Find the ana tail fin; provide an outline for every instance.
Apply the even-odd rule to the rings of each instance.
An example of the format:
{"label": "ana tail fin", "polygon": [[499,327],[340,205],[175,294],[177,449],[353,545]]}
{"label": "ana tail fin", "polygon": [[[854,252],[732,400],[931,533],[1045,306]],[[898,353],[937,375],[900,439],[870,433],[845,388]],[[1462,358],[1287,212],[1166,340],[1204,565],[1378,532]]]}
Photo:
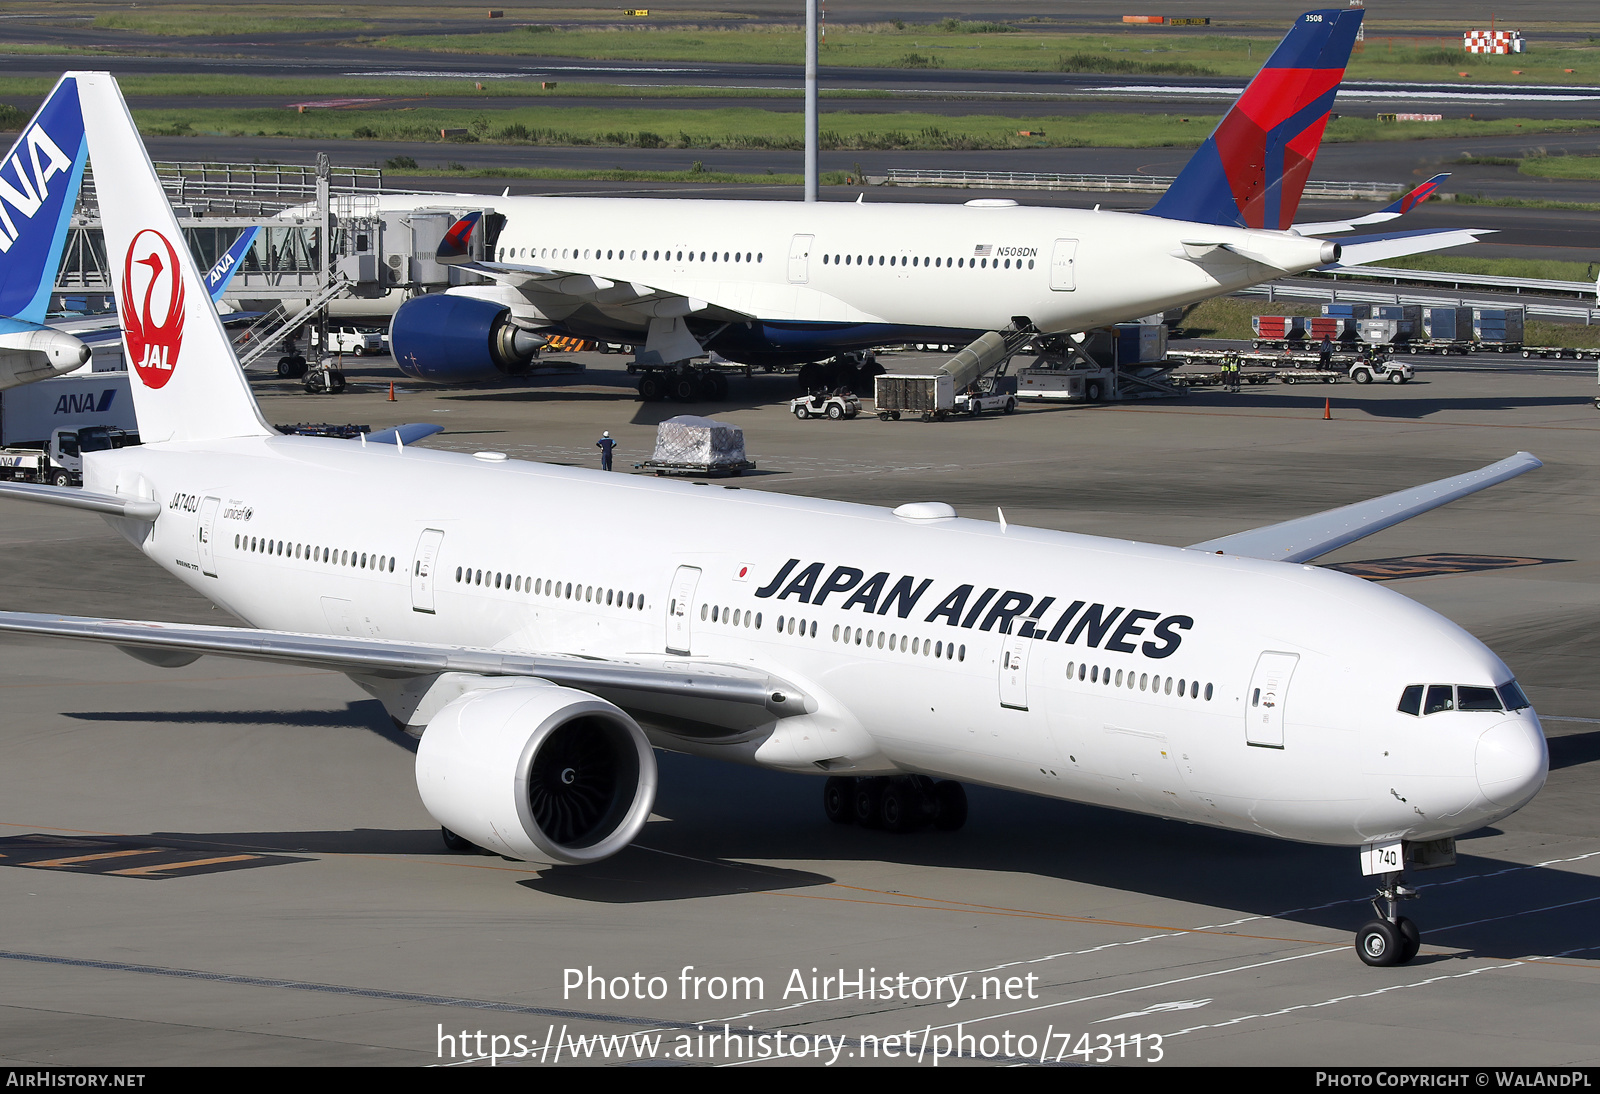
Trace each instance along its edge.
{"label": "ana tail fin", "polygon": [[1329,9],[1304,13],[1298,19],[1262,69],[1149,214],[1171,219],[1220,225],[1281,230],[1291,226],[1363,16],[1362,9]]}
{"label": "ana tail fin", "polygon": [[102,183],[97,190],[108,265],[111,272],[141,435],[145,442],[190,441],[273,434],[260,413],[117,84],[109,72],[69,72],[62,82],[76,81],[82,108],[90,158]]}
{"label": "ana tail fin", "polygon": [[0,315],[36,324],[43,322],[59,266],[69,222],[76,204],[87,155],[83,118],[76,84],[70,77],[60,80],[0,164]]}

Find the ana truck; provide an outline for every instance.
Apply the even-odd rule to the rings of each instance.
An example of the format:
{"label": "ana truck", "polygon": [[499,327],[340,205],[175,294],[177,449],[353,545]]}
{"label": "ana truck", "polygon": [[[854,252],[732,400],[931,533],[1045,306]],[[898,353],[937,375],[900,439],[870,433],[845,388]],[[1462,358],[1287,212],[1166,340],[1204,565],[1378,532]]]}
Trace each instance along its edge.
{"label": "ana truck", "polygon": [[77,373],[0,392],[0,478],[64,486],[81,484],[82,453],[139,443],[127,372]]}

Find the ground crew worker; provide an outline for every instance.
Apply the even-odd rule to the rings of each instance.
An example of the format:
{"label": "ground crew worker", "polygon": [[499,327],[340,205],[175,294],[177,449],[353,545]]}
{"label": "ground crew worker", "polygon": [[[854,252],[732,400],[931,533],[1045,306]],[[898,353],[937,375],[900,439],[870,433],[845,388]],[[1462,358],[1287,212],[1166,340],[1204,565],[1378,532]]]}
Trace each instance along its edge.
{"label": "ground crew worker", "polygon": [[596,444],[601,450],[601,470],[608,472],[612,470],[612,462],[613,450],[616,445],[615,440],[611,438],[609,431],[604,431],[601,439]]}

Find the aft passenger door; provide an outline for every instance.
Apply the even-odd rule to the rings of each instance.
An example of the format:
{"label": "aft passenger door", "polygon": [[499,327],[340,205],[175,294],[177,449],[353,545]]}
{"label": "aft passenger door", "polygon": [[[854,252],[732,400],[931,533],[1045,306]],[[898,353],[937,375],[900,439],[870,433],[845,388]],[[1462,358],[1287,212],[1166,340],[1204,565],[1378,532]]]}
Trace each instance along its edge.
{"label": "aft passenger door", "polygon": [[217,577],[214,538],[216,518],[220,505],[220,499],[216,497],[205,497],[202,502],[197,529],[198,563],[203,576]]}
{"label": "aft passenger door", "polygon": [[801,284],[807,283],[809,279],[809,257],[814,241],[814,235],[795,235],[792,239],[789,256],[788,279],[790,283]]}
{"label": "aft passenger door", "polygon": [[692,651],[691,638],[691,611],[701,570],[691,566],[679,566],[672,583],[667,609],[667,634],[666,647],[669,652],[688,654]]}
{"label": "aft passenger door", "polygon": [[1284,748],[1284,720],[1287,692],[1293,672],[1298,662],[1298,654],[1276,652],[1264,652],[1260,656],[1246,696],[1247,743],[1251,746]]}
{"label": "aft passenger door", "polygon": [[411,578],[413,608],[415,612],[435,614],[434,587],[435,572],[444,534],[443,530],[427,529],[422,532],[415,553]]}
{"label": "aft passenger door", "polygon": [[1075,263],[1076,251],[1079,241],[1075,239],[1057,239],[1054,244],[1051,266],[1051,289],[1055,291],[1075,291]]}

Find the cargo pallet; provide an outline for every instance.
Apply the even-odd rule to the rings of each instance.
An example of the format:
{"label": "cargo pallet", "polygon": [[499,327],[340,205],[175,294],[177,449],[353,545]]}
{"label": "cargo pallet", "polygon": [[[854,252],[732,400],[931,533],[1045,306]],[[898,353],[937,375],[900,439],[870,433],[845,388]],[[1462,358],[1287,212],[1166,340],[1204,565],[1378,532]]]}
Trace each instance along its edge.
{"label": "cargo pallet", "polygon": [[710,476],[740,476],[744,471],[756,469],[756,464],[752,461],[743,461],[735,463],[707,464],[666,463],[651,460],[634,465],[635,470],[649,470],[660,476],[675,474]]}

